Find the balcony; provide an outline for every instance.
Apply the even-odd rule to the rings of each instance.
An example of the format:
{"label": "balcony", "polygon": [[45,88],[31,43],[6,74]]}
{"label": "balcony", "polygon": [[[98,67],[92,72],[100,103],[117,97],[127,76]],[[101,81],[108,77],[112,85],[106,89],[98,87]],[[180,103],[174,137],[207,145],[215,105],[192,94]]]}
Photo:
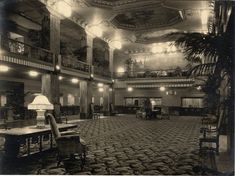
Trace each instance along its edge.
{"label": "balcony", "polygon": [[[8,38],[4,36],[0,36],[0,47],[2,54],[2,56],[0,60],[8,62],[16,63],[18,64],[42,68],[44,64],[51,67],[49,70],[53,71],[53,68],[55,56],[53,53],[48,50],[30,45],[19,41]],[[23,58],[25,62],[22,61]],[[39,64],[34,64],[32,63],[37,63]]]}
{"label": "balcony", "polygon": [[187,70],[173,69],[169,69],[167,70],[156,70],[146,71],[132,72],[114,73],[114,77],[117,79],[124,80],[143,79],[148,79],[163,78],[174,78],[187,77],[188,75],[188,74]]}
{"label": "balcony", "polygon": [[65,70],[67,68],[72,69],[78,71],[89,73],[90,73],[90,68],[89,64],[79,61],[77,59],[66,56],[62,56],[62,62],[61,60],[62,69],[64,66]]}
{"label": "balcony", "polygon": [[36,68],[49,71],[54,71],[55,65],[57,64],[61,65],[61,73],[75,76],[79,76],[83,78],[90,78],[90,75],[93,74],[95,79],[100,79],[110,81],[111,77],[110,71],[102,69],[101,67],[92,66],[84,62],[82,62],[73,57],[69,56],[61,56],[61,59],[57,59],[58,56],[48,50],[30,45],[19,41],[8,38],[4,36],[0,35],[0,48],[1,50],[0,61],[9,62],[9,63],[22,65]]}

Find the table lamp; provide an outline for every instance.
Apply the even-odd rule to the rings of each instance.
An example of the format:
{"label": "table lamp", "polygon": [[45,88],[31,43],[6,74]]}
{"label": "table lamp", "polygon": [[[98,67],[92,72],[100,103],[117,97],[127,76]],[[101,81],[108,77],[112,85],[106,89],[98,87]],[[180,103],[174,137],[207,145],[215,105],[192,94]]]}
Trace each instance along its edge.
{"label": "table lamp", "polygon": [[39,94],[34,98],[33,102],[28,105],[28,109],[32,110],[36,110],[37,114],[37,127],[40,128],[44,128],[45,126],[45,118],[44,114],[46,110],[53,110],[54,108],[53,104],[50,103],[47,97],[41,94]]}

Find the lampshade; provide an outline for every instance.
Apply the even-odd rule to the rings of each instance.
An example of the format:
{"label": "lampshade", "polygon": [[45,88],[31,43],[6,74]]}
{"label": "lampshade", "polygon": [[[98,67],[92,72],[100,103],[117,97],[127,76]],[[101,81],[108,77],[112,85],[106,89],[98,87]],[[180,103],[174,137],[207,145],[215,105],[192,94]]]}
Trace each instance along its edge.
{"label": "lampshade", "polygon": [[37,110],[50,110],[54,109],[54,108],[53,104],[51,104],[46,96],[42,95],[38,95],[34,98],[33,102],[28,105],[28,109]]}

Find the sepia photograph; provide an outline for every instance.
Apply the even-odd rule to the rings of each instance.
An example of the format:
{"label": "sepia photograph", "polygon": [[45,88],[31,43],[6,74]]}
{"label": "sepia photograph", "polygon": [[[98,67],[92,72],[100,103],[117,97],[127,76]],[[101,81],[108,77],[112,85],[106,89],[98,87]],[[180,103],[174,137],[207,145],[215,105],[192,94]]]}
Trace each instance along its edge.
{"label": "sepia photograph", "polygon": [[151,175],[234,176],[234,138],[234,81],[235,73],[234,59],[235,55],[234,44],[234,15],[235,1],[231,0],[0,0],[0,175]]}

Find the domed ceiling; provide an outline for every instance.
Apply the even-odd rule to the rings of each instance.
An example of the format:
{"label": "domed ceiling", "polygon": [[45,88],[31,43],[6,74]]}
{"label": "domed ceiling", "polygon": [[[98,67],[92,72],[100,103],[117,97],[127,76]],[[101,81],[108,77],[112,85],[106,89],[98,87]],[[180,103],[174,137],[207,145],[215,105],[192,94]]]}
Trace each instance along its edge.
{"label": "domed ceiling", "polygon": [[136,31],[143,30],[147,30],[156,28],[167,27],[173,25],[177,23],[182,22],[182,18],[180,14],[179,10],[171,9],[164,7],[160,6],[152,9],[147,9],[131,11],[118,14],[112,19],[111,23],[115,25],[118,28],[126,30]]}

